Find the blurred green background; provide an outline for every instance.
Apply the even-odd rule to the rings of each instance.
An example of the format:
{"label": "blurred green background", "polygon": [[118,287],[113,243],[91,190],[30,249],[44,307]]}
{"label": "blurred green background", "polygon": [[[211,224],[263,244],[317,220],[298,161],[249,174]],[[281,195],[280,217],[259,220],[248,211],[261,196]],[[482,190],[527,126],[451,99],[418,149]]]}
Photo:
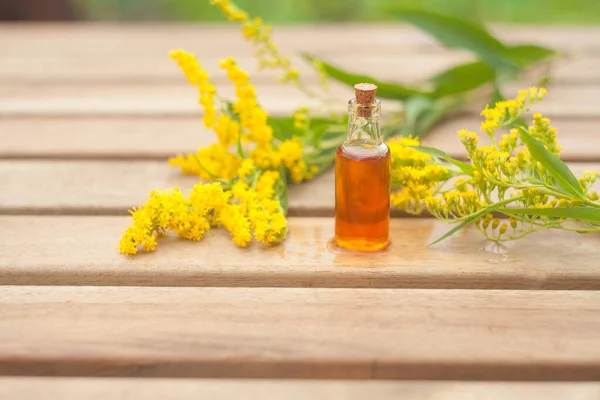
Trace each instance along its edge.
{"label": "blurred green background", "polygon": [[[237,4],[254,16],[260,16],[271,23],[290,23],[338,21],[355,21],[370,22],[387,20],[386,15],[377,12],[378,5],[394,3],[439,11],[468,19],[491,22],[562,24],[600,24],[600,0],[397,0],[393,1],[387,0],[236,0]],[[223,20],[218,11],[209,4],[209,0],[72,0],[76,8],[76,13],[79,18],[96,20],[159,20],[204,21],[215,22]]]}

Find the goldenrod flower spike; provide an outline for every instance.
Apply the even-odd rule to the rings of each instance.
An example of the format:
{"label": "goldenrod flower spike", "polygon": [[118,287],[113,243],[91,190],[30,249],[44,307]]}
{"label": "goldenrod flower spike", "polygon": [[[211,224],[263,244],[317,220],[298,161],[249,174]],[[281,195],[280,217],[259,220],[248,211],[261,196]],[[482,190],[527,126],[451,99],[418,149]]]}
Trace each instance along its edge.
{"label": "goldenrod flower spike", "polygon": [[279,78],[279,82],[290,82],[295,84],[305,92],[309,92],[301,83],[299,71],[291,66],[289,58],[282,56],[277,47],[271,38],[271,29],[270,25],[264,23],[260,17],[252,19],[233,2],[229,0],[211,0],[211,3],[219,8],[223,14],[229,21],[241,23],[243,36],[253,43],[256,48],[255,54],[259,62],[259,68],[269,68],[282,70],[282,74]]}
{"label": "goldenrod flower spike", "polygon": [[[232,241],[241,247],[246,247],[253,239],[266,245],[271,245],[284,239],[287,234],[287,223],[283,203],[288,180],[295,182],[311,179],[318,170],[314,165],[309,167],[303,159],[303,143],[296,137],[281,141],[274,138],[268,115],[258,102],[254,86],[250,82],[248,74],[230,57],[219,64],[235,87],[236,100],[232,103],[220,97],[208,74],[193,54],[182,50],[177,50],[170,53],[172,59],[176,61],[190,84],[196,87],[199,93],[199,102],[204,111],[203,124],[214,131],[218,141],[193,153],[181,154],[169,160],[170,165],[179,167],[183,173],[198,175],[202,180],[214,182],[196,185],[187,198],[178,189],[152,192],[147,202],[137,209],[131,210],[133,223],[123,234],[119,246],[120,253],[134,255],[142,248],[146,251],[155,251],[160,236],[172,231],[185,239],[197,241],[202,239],[205,232],[214,227],[223,227],[231,233]],[[229,9],[228,14],[232,20],[246,21],[247,15],[233,9]],[[256,20],[251,22],[255,26],[261,26],[261,21]]]}
{"label": "goldenrod flower spike", "polygon": [[[587,198],[573,197],[556,185],[555,178],[528,150],[520,140],[520,129],[526,129],[529,134],[543,145],[547,151],[559,157],[561,149],[556,138],[557,131],[550,126],[550,120],[538,113],[534,114],[531,124],[524,128],[513,127],[530,107],[548,94],[545,89],[531,88],[519,92],[515,99],[499,101],[492,107],[488,105],[481,113],[484,118],[481,128],[482,132],[490,137],[491,145],[482,146],[476,133],[465,130],[458,131],[458,137],[468,153],[470,165],[458,164],[462,168],[458,169],[451,164],[442,164],[427,153],[412,148],[419,145],[418,140],[409,137],[390,141],[389,145],[392,155],[392,178],[394,191],[390,197],[393,205],[407,212],[417,214],[426,210],[438,218],[448,222],[461,222],[471,218],[479,230],[489,239],[501,241],[517,239],[530,233],[547,228],[584,231],[600,231],[598,227],[583,222],[580,226],[571,226],[574,218],[552,217],[545,214],[510,213],[509,226],[496,218],[491,213],[509,205],[515,210],[537,208],[542,209],[565,208],[574,206],[600,208],[598,193],[589,190],[599,175],[593,171],[586,172],[578,181]],[[498,134],[499,129],[507,129],[508,133]],[[512,231],[507,232],[510,224]]]}

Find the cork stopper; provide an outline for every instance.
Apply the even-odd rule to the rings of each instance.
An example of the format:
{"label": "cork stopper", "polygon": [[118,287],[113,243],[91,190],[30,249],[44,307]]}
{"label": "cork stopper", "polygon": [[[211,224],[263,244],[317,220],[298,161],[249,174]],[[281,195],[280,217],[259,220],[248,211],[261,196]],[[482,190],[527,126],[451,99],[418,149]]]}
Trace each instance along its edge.
{"label": "cork stopper", "polygon": [[367,83],[359,83],[354,86],[355,90],[355,95],[357,107],[357,115],[360,117],[370,117],[372,114],[373,106],[375,102],[377,86],[373,84]]}

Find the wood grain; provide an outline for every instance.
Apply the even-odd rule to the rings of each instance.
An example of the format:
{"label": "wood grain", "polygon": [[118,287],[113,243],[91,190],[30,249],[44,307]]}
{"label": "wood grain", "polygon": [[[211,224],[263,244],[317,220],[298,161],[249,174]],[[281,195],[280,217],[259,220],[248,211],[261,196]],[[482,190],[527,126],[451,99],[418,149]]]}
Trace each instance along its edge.
{"label": "wood grain", "polygon": [[222,230],[213,231],[199,244],[170,237],[162,238],[156,252],[151,254],[142,253],[135,257],[120,256],[117,252],[117,244],[121,233],[130,222],[126,217],[0,217],[0,285],[78,285],[264,287],[424,288],[505,289],[559,289],[600,290],[600,267],[597,261],[600,257],[599,236],[557,231],[541,232],[502,246],[487,242],[476,229],[468,228],[435,246],[428,248],[428,244],[452,227],[432,219],[393,219],[391,225],[392,246],[387,253],[376,255],[356,255],[330,252],[326,244],[333,236],[333,218],[290,218],[289,225],[291,234],[284,244],[268,249],[254,243],[247,249],[239,249],[231,242],[229,234]]}
{"label": "wood grain", "polygon": [[6,375],[196,377],[434,379],[455,380],[594,380],[600,378],[600,350],[597,333],[600,328],[600,293],[587,291],[494,291],[362,289],[192,288],[23,287],[0,286],[0,373]]}
{"label": "wood grain", "polygon": [[142,399],[153,400],[167,400],[197,397],[213,400],[267,400],[271,399],[304,400],[326,398],[332,400],[362,400],[366,398],[372,398],[384,400],[395,400],[399,398],[410,400],[434,399],[439,400],[463,400],[468,399],[491,400],[529,400],[535,398],[550,400],[572,399],[577,400],[596,400],[600,395],[600,386],[595,383],[480,382],[447,382],[431,381],[425,382],[345,381],[283,380],[175,379],[86,378],[0,377],[0,396],[7,399],[35,400],[42,397],[66,400],[103,400],[107,399],[118,400]]}
{"label": "wood grain", "polygon": [[[0,194],[0,214],[70,214],[125,215],[129,209],[142,203],[152,190],[179,187],[183,190],[189,190],[199,180],[193,176],[181,176],[178,170],[168,166],[167,162],[147,161],[93,161],[71,160],[67,161],[13,160],[0,160],[0,181],[3,185]],[[333,216],[334,198],[334,174],[332,169],[310,182],[290,186],[289,191],[289,213],[293,216]],[[600,170],[600,163],[574,163],[569,165],[577,176],[582,176],[583,172],[589,170]]]}
{"label": "wood grain", "polygon": [[[0,120],[0,158],[73,159],[109,159],[164,160],[178,153],[193,151],[216,141],[214,132],[204,127],[199,117],[159,118],[154,117],[80,118],[33,118],[11,118]],[[563,149],[561,159],[568,161],[600,161],[600,136],[596,134],[600,119],[552,118],[553,126],[559,130],[559,141]],[[480,117],[461,115],[438,125],[425,137],[424,144],[443,149],[453,157],[462,158],[467,154],[455,133],[461,129],[478,130],[482,121]],[[485,134],[481,139],[482,144],[490,142]]]}
{"label": "wood grain", "polygon": [[[30,84],[44,87],[50,84],[79,85],[87,85],[91,82],[102,82],[106,84],[120,84],[130,82],[154,84],[160,82],[180,83],[182,79],[181,73],[166,53],[168,48],[154,54],[128,54],[118,57],[112,57],[108,63],[105,55],[98,54],[80,55],[38,55],[34,57],[0,56],[0,81],[7,87]],[[442,50],[435,52],[428,52],[418,48],[400,52],[389,49],[382,49],[376,54],[369,54],[369,50],[362,48],[358,55],[356,49],[351,52],[339,54],[322,49],[324,41],[318,40],[310,47],[301,49],[349,71],[375,76],[379,79],[415,84],[458,64],[473,61],[474,57],[470,54],[458,51]],[[600,82],[600,56],[592,54],[580,54],[568,52],[565,56],[532,71],[545,71],[548,67],[554,83],[580,85]],[[238,49],[230,53],[223,52],[217,55],[212,54],[203,46],[196,45],[188,50],[194,50],[203,66],[209,73],[215,82],[222,83],[227,81],[226,74],[219,66],[219,61],[229,55],[234,55],[238,64],[250,73],[254,83],[274,83],[281,74],[279,70],[267,69],[259,70],[256,58],[252,56],[252,50],[250,46]],[[291,56],[291,62],[301,74],[304,80],[313,83],[318,80],[318,75],[312,66],[298,56]],[[44,65],[43,69],[38,68],[40,64]]]}
{"label": "wood grain", "polygon": [[[7,24],[0,26],[0,46],[4,49],[3,56],[30,58],[45,56],[61,57],[66,56],[104,57],[104,62],[111,62],[113,57],[130,56],[144,56],[162,54],[173,48],[183,47],[212,56],[225,57],[224,53],[250,52],[237,27],[223,24],[134,24],[124,25],[93,23],[78,23],[74,24],[45,24],[41,25]],[[422,31],[403,24],[392,23],[362,24],[319,24],[284,26],[275,26],[273,37],[280,48],[290,53],[302,50],[314,49],[325,54],[338,55],[347,53],[358,48],[375,53],[385,50],[391,53],[414,52],[439,52],[442,48],[437,42]],[[559,26],[555,25],[515,26],[497,24],[489,26],[491,31],[510,44],[530,43],[549,46],[575,54],[598,55],[600,48],[597,38],[600,34],[600,28],[593,26]],[[214,42],[214,37],[219,37],[218,45]]]}
{"label": "wood grain", "polygon": [[[47,85],[42,92],[36,85],[8,87],[0,99],[0,117],[46,117],[67,116],[71,117],[84,116],[153,116],[157,117],[192,116],[202,115],[197,100],[197,91],[182,81],[180,84],[164,83],[155,83],[151,85],[140,83],[127,83],[116,85],[105,85],[101,83],[91,83],[85,86],[67,85]],[[600,113],[600,104],[595,102],[600,86],[552,86],[549,96],[541,103],[535,106],[536,111],[544,113],[550,118],[565,117],[596,118]],[[288,115],[300,106],[318,106],[320,102],[284,85],[261,84],[256,87],[259,100],[265,109],[273,115]],[[351,88],[331,84],[331,97],[340,101],[330,104],[332,109],[344,112],[348,98],[352,98],[353,94]],[[519,90],[530,85],[528,83],[506,85],[506,94],[512,96]],[[468,111],[478,114],[485,104],[487,97],[480,104],[469,106]],[[396,103],[389,101],[385,105],[385,109],[388,113],[401,107]],[[219,92],[228,98],[233,88],[227,85],[219,88]]]}

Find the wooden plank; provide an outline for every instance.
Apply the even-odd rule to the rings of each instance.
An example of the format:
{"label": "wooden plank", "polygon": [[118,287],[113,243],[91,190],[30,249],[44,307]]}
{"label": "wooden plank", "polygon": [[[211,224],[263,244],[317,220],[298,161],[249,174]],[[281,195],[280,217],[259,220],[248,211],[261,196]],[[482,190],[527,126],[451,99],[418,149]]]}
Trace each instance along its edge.
{"label": "wooden plank", "polygon": [[[4,91],[6,96],[0,99],[0,117],[37,116],[190,116],[201,115],[197,100],[197,92],[184,82],[179,84],[159,83],[150,85],[139,83],[115,85],[92,84],[82,87],[77,86],[47,85],[41,93],[37,85],[10,87]],[[595,100],[598,90],[596,86],[579,87],[573,86],[553,86],[547,99],[536,106],[536,110],[546,114],[550,117],[598,117],[600,113],[600,105]],[[315,99],[307,96],[287,85],[257,85],[259,100],[266,110],[275,115],[288,114],[302,105],[315,106],[321,104]],[[340,100],[334,104],[330,104],[331,108],[344,112],[347,100],[353,96],[353,92],[350,88],[332,84],[331,97]],[[233,89],[230,84],[219,87],[220,93],[227,97],[232,93]],[[505,92],[512,94],[529,85],[509,85]],[[386,101],[385,108],[389,113],[400,106],[392,101]],[[479,112],[487,100],[487,96],[481,100],[481,104],[470,108],[474,112]]]}
{"label": "wooden plank", "polygon": [[[67,24],[6,24],[0,25],[0,45],[4,54],[17,58],[34,58],[38,56],[103,56],[107,58],[161,54],[173,48],[202,49],[205,54],[221,56],[225,53],[234,53],[247,50],[248,44],[244,42],[237,27],[220,24],[133,24],[71,23]],[[274,39],[280,48],[290,53],[302,50],[313,50],[330,55],[345,54],[359,47],[365,51],[379,52],[383,49],[392,53],[411,51],[440,52],[440,46],[423,32],[403,24],[321,24],[278,26],[274,28]],[[508,43],[530,43],[554,47],[560,50],[578,54],[599,54],[600,48],[597,38],[600,34],[600,28],[595,26],[559,26],[555,25],[511,26],[498,24],[490,26],[493,32]]]}
{"label": "wooden plank", "polygon": [[[30,82],[41,86],[53,82],[88,84],[92,81],[119,82],[175,81],[181,77],[166,54],[170,49],[184,47],[198,54],[206,68],[221,81],[224,76],[218,67],[218,60],[233,54],[243,66],[256,74],[256,61],[252,58],[252,47],[244,41],[235,26],[189,26],[179,25],[145,26],[61,25],[25,28],[19,24],[0,27],[8,40],[0,42],[4,51],[0,56],[0,78],[6,86]],[[365,72],[383,79],[394,79],[409,82],[422,79],[459,62],[471,60],[473,56],[465,52],[443,49],[424,34],[409,27],[393,25],[378,26],[361,25],[343,26],[277,27],[276,38],[284,52],[293,59],[294,65],[314,80],[312,69],[295,54],[308,52],[354,70]],[[499,34],[516,37],[523,36],[534,42],[544,41],[549,36],[552,47],[572,38],[562,50],[567,59],[557,63],[553,76],[557,82],[572,82],[587,83],[600,80],[598,51],[577,48],[577,43],[586,43],[598,31],[595,27],[561,29],[554,26],[549,33],[543,28],[536,30],[512,27],[508,34],[506,29],[498,28]],[[276,74],[267,70],[264,74],[254,75],[256,81],[271,81]],[[223,37],[217,44],[205,40],[216,36]],[[356,48],[361,48],[361,56],[356,55]],[[339,37],[346,38],[340,44]],[[92,42],[93,46],[81,46]]]}
{"label": "wooden plank", "polygon": [[[84,56],[114,58],[124,56],[144,56],[164,53],[175,48],[203,49],[204,54],[223,57],[224,53],[231,54],[242,52],[251,53],[249,44],[243,39],[240,28],[234,25],[218,24],[141,24],[113,25],[98,23],[76,23],[74,24],[48,24],[35,26],[23,24],[5,24],[0,26],[0,46],[13,57],[34,58],[38,56]],[[342,26],[338,24],[310,24],[312,25],[276,26],[273,36],[279,48],[291,53],[301,50],[314,49],[324,52],[333,52],[342,54],[358,47],[373,49],[393,47],[396,52],[416,49],[426,45],[432,48],[439,48],[432,39],[415,29],[405,26],[394,26],[358,24],[350,24]],[[598,48],[586,35],[575,35],[586,43],[585,48]],[[584,32],[588,34],[596,31],[592,29]]]}
{"label": "wooden plank", "polygon": [[[162,52],[153,56],[139,57],[117,57],[110,63],[103,62],[103,57],[46,57],[33,60],[29,58],[8,58],[0,63],[0,81],[7,86],[30,84],[46,85],[59,83],[64,84],[87,84],[91,82],[120,83],[134,82],[153,83],[161,82],[182,83],[182,76],[178,68],[167,55]],[[338,55],[332,62],[352,70],[367,72],[381,79],[399,79],[408,82],[427,78],[435,73],[461,62],[465,62],[472,59],[468,54],[456,53],[445,54],[411,53],[411,63],[406,63],[407,54],[393,55],[375,55],[367,57],[354,54]],[[281,74],[278,70],[265,69],[259,72],[257,59],[251,56],[251,48],[233,53],[224,53],[218,56],[205,56],[201,47],[195,51],[203,67],[207,69],[214,81],[221,83],[227,81],[226,74],[219,67],[219,61],[229,54],[234,55],[238,64],[250,73],[253,82],[274,83]],[[300,71],[304,78],[314,83],[318,78],[313,67],[299,57],[293,56],[292,64]],[[592,80],[597,72],[591,68],[586,68],[587,64],[595,65],[600,59],[587,58],[576,62],[567,62],[570,66]],[[41,62],[44,66],[44,70],[38,69]],[[72,68],[75,62],[78,68]]]}
{"label": "wooden plank", "polygon": [[5,375],[195,377],[434,379],[525,381],[538,380],[597,380],[600,376],[600,350],[597,333],[600,328],[600,293],[591,291],[502,291],[244,288],[154,288],[28,287],[6,286],[0,289],[0,373]]}
{"label": "wooden plank", "polygon": [[[5,92],[7,97],[0,98],[0,117],[23,116],[158,116],[197,116],[202,114],[197,99],[197,91],[182,80],[179,84],[157,83],[151,85],[139,83],[116,85],[91,84],[84,87],[56,85],[47,85],[42,94],[32,86],[9,87]],[[272,114],[288,114],[302,105],[316,105],[316,100],[310,99],[293,87],[281,85],[264,85],[257,88],[259,98],[263,106]],[[341,111],[352,94],[350,88],[338,88],[336,95],[343,99],[337,107]],[[219,93],[230,98],[233,92],[232,85],[219,86]]]}
{"label": "wooden plank", "polygon": [[391,226],[392,247],[386,253],[375,255],[355,255],[331,252],[326,245],[333,236],[334,221],[330,218],[289,218],[290,237],[281,245],[267,249],[255,243],[247,249],[236,248],[226,231],[220,229],[213,231],[199,244],[168,236],[162,239],[156,253],[127,257],[117,254],[117,245],[121,233],[130,222],[126,217],[0,217],[0,285],[73,285],[268,287],[432,288],[497,289],[559,289],[600,290],[600,276],[598,235],[581,235],[573,232],[553,231],[540,232],[501,246],[486,241],[472,226],[431,248],[426,246],[451,228],[448,224],[430,219],[392,219]]}
{"label": "wooden plank", "polygon": [[[5,87],[28,84],[45,86],[51,83],[87,85],[91,82],[116,83],[129,83],[133,82],[152,83],[162,82],[181,83],[181,75],[176,66],[163,51],[155,55],[114,57],[108,64],[105,56],[69,56],[59,57],[48,55],[33,59],[29,57],[10,57],[3,59],[0,55],[0,79]],[[309,48],[304,50],[350,71],[363,73],[382,79],[414,84],[455,65],[473,60],[472,55],[461,52],[450,52],[422,53],[415,51],[398,54],[382,49],[380,54],[368,54],[356,55],[356,52],[334,55],[326,52],[321,54]],[[562,60],[553,62],[550,69],[553,82],[559,84],[581,84],[598,83],[600,79],[600,57],[573,54]],[[208,70],[215,82],[222,83],[227,80],[225,74],[219,67],[219,60],[230,54],[234,55],[239,65],[250,72],[253,81],[262,83],[275,82],[281,73],[275,70],[264,70],[259,72],[256,59],[251,56],[250,48],[216,56],[205,56],[203,47],[197,46],[196,53],[204,68]],[[314,83],[318,78],[313,68],[298,56],[292,56],[292,63],[300,72],[305,80]],[[44,65],[43,69],[38,68],[40,64]]]}
{"label": "wooden plank", "polygon": [[[215,134],[203,126],[200,117],[161,118],[153,117],[127,117],[105,118],[92,117],[72,118],[63,117],[49,118],[24,117],[0,119],[0,158],[77,159],[127,159],[162,160],[179,153],[193,151],[216,141]],[[600,138],[596,133],[600,123],[600,119],[588,119],[560,117],[552,118],[553,126],[559,130],[559,140],[563,148],[562,159],[569,161],[600,161]],[[477,131],[482,120],[480,116],[461,115],[446,121],[434,128],[424,140],[425,144],[441,148],[454,157],[464,158],[466,153],[456,134],[461,128]],[[482,135],[481,142],[488,142],[487,136]]]}
{"label": "wooden plank", "polygon": [[[152,190],[179,187],[183,190],[188,190],[199,180],[193,176],[181,176],[176,168],[170,167],[166,162],[148,161],[129,162],[125,161],[85,161],[75,160],[63,161],[17,160],[1,160],[0,165],[0,181],[3,185],[0,194],[0,214],[75,214],[126,215],[128,210],[144,201]],[[334,172],[330,170],[311,182],[291,186],[289,190],[290,216],[332,216],[334,204]],[[577,176],[582,176],[583,172],[589,170],[600,171],[600,163],[575,163],[570,165]]]}
{"label": "wooden plank", "polygon": [[482,400],[502,400],[509,398],[516,400],[528,400],[534,398],[542,398],[546,400],[572,399],[577,400],[596,400],[600,395],[600,385],[595,383],[517,382],[441,382],[437,381],[419,382],[360,381],[272,380],[190,379],[172,379],[92,378],[0,377],[0,396],[7,399],[33,400],[41,397],[68,400],[104,400],[108,398],[114,400],[123,400],[138,399],[157,400],[198,397],[214,400],[261,400],[276,399],[299,400],[326,398],[332,400],[361,400],[365,398],[374,398],[383,400],[410,399],[463,400],[470,397]]}

